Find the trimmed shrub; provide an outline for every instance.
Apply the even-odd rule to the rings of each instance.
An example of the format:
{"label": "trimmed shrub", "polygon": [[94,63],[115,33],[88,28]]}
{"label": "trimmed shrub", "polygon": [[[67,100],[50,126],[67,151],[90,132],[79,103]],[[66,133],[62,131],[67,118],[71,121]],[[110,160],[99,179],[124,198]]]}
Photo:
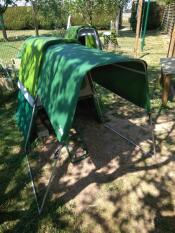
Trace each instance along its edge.
{"label": "trimmed shrub", "polygon": [[31,7],[9,7],[6,11],[4,17],[4,18],[6,29],[11,30],[28,29],[34,28],[33,27],[32,9]]}
{"label": "trimmed shrub", "polygon": [[[4,18],[6,29],[11,30],[19,30],[28,29],[32,29],[34,28],[34,24],[32,7],[28,7],[22,6],[20,7],[9,7],[5,13]],[[52,18],[50,17],[45,17],[40,14],[42,13],[39,13],[38,16],[38,20],[39,28],[42,29],[53,29],[54,27],[54,22]]]}
{"label": "trimmed shrub", "polygon": [[[98,15],[94,16],[93,21],[93,26],[94,26],[98,29],[109,29],[110,27],[110,23],[111,19],[108,15],[108,17],[103,15],[97,14]],[[84,18],[81,16],[83,15],[77,14],[71,18],[73,19],[71,20],[73,25],[84,25],[88,24]]]}
{"label": "trimmed shrub", "polygon": [[[23,6],[19,7],[9,7],[6,11],[4,17],[5,25],[7,30],[17,30],[32,29],[34,28],[34,24],[32,7],[28,7]],[[40,11],[38,14],[38,19],[39,29],[52,29],[66,27],[67,21],[67,16],[65,13],[65,15],[61,17],[52,15],[51,12],[46,15],[43,15]],[[109,15],[103,14],[100,12],[96,12],[96,14],[94,14],[93,21],[93,25],[98,29],[109,29],[110,25],[110,21],[115,19],[115,16],[111,16],[114,14]],[[87,24],[87,23],[80,14],[74,14],[72,18],[72,24],[75,25],[82,25]]]}
{"label": "trimmed shrub", "polygon": [[94,20],[95,24],[94,22],[94,26],[98,29],[110,29],[110,24],[111,20],[114,20],[114,17],[111,17],[111,15],[102,14],[99,12],[96,16]]}

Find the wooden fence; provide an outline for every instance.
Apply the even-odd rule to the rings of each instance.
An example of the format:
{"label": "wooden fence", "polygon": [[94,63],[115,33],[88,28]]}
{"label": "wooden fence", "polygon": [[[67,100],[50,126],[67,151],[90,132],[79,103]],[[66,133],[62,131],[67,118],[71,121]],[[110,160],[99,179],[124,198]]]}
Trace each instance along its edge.
{"label": "wooden fence", "polygon": [[161,23],[162,30],[170,35],[171,35],[175,21],[175,3],[172,4],[168,5],[167,5],[164,10],[162,21],[162,25]]}

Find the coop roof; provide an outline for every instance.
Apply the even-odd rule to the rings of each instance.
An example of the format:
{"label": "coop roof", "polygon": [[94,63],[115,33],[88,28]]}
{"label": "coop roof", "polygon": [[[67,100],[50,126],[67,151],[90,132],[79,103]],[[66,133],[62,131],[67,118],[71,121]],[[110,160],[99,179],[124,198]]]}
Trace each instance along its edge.
{"label": "coop roof", "polygon": [[95,49],[91,49],[76,43],[53,39],[53,44],[50,40],[49,44],[47,39],[36,38],[28,44],[27,44],[22,60],[20,81],[27,87],[30,94],[34,96],[38,95],[47,113],[57,137],[60,142],[66,141],[73,120],[81,86],[83,79],[88,75],[95,82],[137,105],[138,106],[143,108],[147,111],[150,111],[150,104],[148,90],[148,84],[146,68],[146,64],[141,60],[129,58],[128,57],[109,53]]}

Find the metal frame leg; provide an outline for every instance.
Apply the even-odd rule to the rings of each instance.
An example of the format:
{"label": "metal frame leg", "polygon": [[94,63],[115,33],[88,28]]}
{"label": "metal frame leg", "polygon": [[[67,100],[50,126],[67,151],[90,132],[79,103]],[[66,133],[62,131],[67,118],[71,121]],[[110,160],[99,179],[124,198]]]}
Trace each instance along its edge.
{"label": "metal frame leg", "polygon": [[79,157],[77,159],[76,155],[73,157],[69,150],[68,146],[66,144],[66,149],[70,159],[71,163],[76,164],[74,163],[78,163],[83,160],[87,158],[88,156],[89,158],[89,153],[87,152]]}
{"label": "metal frame leg", "polygon": [[[83,139],[83,136],[82,136],[80,131],[76,129],[76,133],[75,131],[71,136],[71,131],[69,137],[65,143],[65,147],[67,151],[71,162],[73,163],[77,163],[86,158],[89,156],[88,150],[86,145]],[[82,154],[78,156],[77,155],[77,149],[80,148],[83,150],[83,154]],[[71,140],[73,143],[72,145],[68,144],[70,143]]]}
{"label": "metal frame leg", "polygon": [[34,183],[32,174],[30,165],[27,153],[26,154],[26,158],[29,172],[30,180],[31,178],[32,188],[34,195],[37,207],[38,213],[40,213],[40,210],[38,201],[37,197],[36,190]]}
{"label": "metal frame leg", "polygon": [[24,148],[25,152],[26,154],[27,152],[28,147],[27,149],[28,145],[28,144],[30,137],[33,123],[35,118],[37,107],[40,107],[38,106],[37,105],[37,98],[36,96],[34,103],[32,112],[32,116],[30,122],[28,131],[26,139]]}
{"label": "metal frame leg", "polygon": [[[98,97],[95,95],[95,96],[95,100],[98,106],[98,108],[100,112],[100,116],[105,127],[109,129],[125,140],[129,143],[133,145],[137,148],[142,151],[142,153],[146,156],[150,154],[150,152],[146,153],[144,152],[142,148],[133,141],[125,136],[123,135],[119,132],[111,127],[109,124],[105,123],[104,124],[104,119],[100,103]],[[151,128],[152,139],[153,143],[153,151],[154,155],[156,155],[155,138],[153,130],[153,127],[151,114],[150,112],[148,115],[149,116],[149,120]],[[93,86],[94,94],[95,94],[96,94],[96,89],[94,84],[90,73],[89,72],[89,76]]]}
{"label": "metal frame leg", "polygon": [[28,159],[28,155],[26,153],[26,156],[29,172],[32,184],[32,187],[36,202],[37,206],[38,214],[40,215],[42,213],[46,200],[47,197],[53,180],[55,174],[57,162],[63,146],[62,144],[60,145],[59,145],[54,153],[54,164],[52,168],[52,172],[50,177],[49,180],[46,191],[43,198],[41,205],[41,207],[39,206],[36,190],[34,183],[32,174],[30,164]]}
{"label": "metal frame leg", "polygon": [[[109,124],[104,124],[104,126],[112,131],[125,140],[136,147],[136,148],[140,149],[145,156],[150,154],[150,152],[146,153],[144,152],[142,148],[133,141],[130,139],[126,137],[120,133],[116,130],[112,128]],[[151,114],[148,114],[149,118],[149,121],[151,129],[151,134],[153,146],[153,153],[155,157],[156,155],[156,148],[155,137],[153,127],[152,118]]]}
{"label": "metal frame leg", "polygon": [[43,210],[45,203],[47,197],[51,186],[51,184],[55,174],[57,162],[63,146],[62,144],[59,145],[55,151],[53,155],[54,155],[54,160],[55,160],[52,168],[52,172],[50,177],[49,180],[46,191],[43,198],[40,208],[38,200],[36,190],[34,183],[34,182],[30,165],[28,157],[28,145],[31,133],[32,127],[36,114],[36,110],[42,105],[38,104],[38,97],[36,97],[34,103],[32,112],[32,116],[31,118],[29,127],[25,143],[25,147],[24,147],[26,155],[27,165],[28,165],[29,173],[32,185],[32,187],[36,202],[38,212],[39,216]]}
{"label": "metal frame leg", "polygon": [[149,116],[149,121],[151,129],[152,138],[153,146],[153,153],[155,157],[156,155],[156,142],[154,132],[152,118],[152,116],[150,112],[148,116]]}
{"label": "metal frame leg", "polygon": [[133,145],[138,149],[141,150],[144,155],[146,156],[150,153],[145,153],[141,147],[133,141],[122,134],[116,130],[112,128],[109,124],[104,124],[105,127],[109,129],[115,133],[123,139],[127,141],[129,143]]}
{"label": "metal frame leg", "polygon": [[91,73],[89,71],[88,75],[90,82],[91,87],[93,92],[93,96],[94,102],[96,109],[97,114],[100,121],[100,122],[104,123],[104,119],[103,112],[101,108],[101,105],[98,97],[97,94],[96,88],[94,83],[92,79]]}

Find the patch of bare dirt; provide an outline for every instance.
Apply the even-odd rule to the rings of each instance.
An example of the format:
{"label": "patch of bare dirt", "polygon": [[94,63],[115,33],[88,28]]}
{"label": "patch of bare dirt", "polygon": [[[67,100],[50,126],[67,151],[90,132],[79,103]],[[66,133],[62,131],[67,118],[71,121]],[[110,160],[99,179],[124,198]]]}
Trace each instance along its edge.
{"label": "patch of bare dirt", "polygon": [[[66,204],[73,204],[74,212],[83,217],[82,224],[88,233],[115,233],[119,232],[132,233],[142,232],[143,233],[168,232],[175,233],[175,146],[174,142],[175,130],[174,115],[167,116],[161,115],[156,119],[154,127],[154,132],[156,136],[156,147],[157,151],[156,156],[153,155],[152,146],[152,140],[150,127],[147,123],[147,119],[142,113],[140,117],[128,118],[114,117],[115,113],[109,111],[107,115],[109,119],[108,125],[126,136],[140,146],[140,148],[132,145],[102,124],[98,123],[92,118],[87,115],[82,116],[77,119],[76,124],[87,147],[89,152],[89,157],[76,164],[72,164],[68,158],[66,148],[63,148],[61,155],[58,161],[56,172],[50,191],[51,199],[56,199]],[[53,160],[51,155],[58,145],[54,139],[50,137],[40,151],[39,156],[39,163],[36,167],[40,166],[40,176],[37,176],[38,190],[45,191],[51,172],[51,165]]]}

